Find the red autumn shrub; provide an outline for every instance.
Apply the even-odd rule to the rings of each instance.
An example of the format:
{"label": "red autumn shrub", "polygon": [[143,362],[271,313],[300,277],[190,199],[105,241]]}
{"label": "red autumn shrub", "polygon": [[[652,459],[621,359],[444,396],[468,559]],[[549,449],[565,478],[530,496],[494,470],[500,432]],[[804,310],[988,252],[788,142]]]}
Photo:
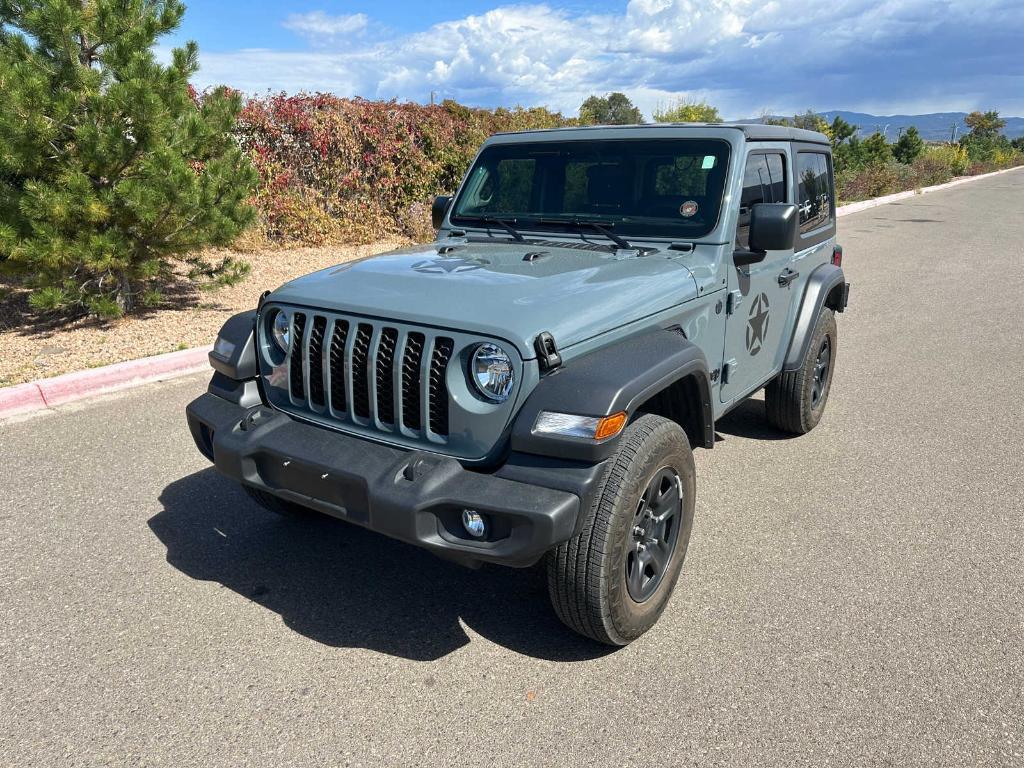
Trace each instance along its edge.
{"label": "red autumn shrub", "polygon": [[574,122],[546,109],[471,109],[450,101],[435,105],[345,99],[326,94],[277,95],[250,99],[238,120],[237,136],[251,156],[261,178],[255,197],[265,235],[272,242],[319,244],[335,241],[364,242],[395,234],[422,240],[430,236],[429,201],[435,195],[454,191],[482,141],[495,132],[568,125]]}

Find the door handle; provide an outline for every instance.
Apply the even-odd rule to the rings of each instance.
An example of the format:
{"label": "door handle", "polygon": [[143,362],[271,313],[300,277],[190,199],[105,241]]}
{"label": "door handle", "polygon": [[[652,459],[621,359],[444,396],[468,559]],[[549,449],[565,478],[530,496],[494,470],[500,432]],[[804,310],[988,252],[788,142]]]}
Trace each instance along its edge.
{"label": "door handle", "polygon": [[787,267],[778,277],[778,284],[781,286],[787,286],[798,277],[800,273],[793,270]]}

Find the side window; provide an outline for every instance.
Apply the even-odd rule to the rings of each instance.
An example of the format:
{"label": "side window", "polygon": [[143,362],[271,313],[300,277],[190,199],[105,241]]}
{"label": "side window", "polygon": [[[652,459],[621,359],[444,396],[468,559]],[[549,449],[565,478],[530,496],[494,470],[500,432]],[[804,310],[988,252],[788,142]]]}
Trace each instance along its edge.
{"label": "side window", "polygon": [[828,225],[832,220],[832,187],[828,157],[822,153],[800,152],[797,157],[798,203],[800,209],[800,233],[808,233]]}
{"label": "side window", "polygon": [[749,231],[751,208],[758,203],[773,203],[786,202],[786,185],[783,154],[750,154],[745,167],[743,186],[741,196],[736,238],[737,247],[743,249],[749,247]]}

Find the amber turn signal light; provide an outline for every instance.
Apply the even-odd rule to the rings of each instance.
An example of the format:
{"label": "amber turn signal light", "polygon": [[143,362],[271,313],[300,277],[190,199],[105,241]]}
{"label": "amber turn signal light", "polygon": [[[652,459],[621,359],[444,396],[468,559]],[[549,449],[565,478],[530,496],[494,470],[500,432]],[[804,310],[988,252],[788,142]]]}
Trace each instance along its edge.
{"label": "amber turn signal light", "polygon": [[624,428],[627,419],[627,415],[624,411],[601,418],[599,421],[594,436],[594,440],[600,440],[615,436]]}

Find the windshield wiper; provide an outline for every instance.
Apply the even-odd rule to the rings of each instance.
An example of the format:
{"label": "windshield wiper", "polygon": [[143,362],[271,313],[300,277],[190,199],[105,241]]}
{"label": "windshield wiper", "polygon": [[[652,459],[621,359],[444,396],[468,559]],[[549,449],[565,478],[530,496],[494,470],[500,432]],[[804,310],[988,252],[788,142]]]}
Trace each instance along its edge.
{"label": "windshield wiper", "polygon": [[579,227],[589,227],[603,235],[613,242],[618,247],[624,249],[632,249],[632,245],[628,241],[612,232],[613,223],[588,220],[584,220],[577,218],[542,218],[537,221],[543,224],[569,224]]}
{"label": "windshield wiper", "polygon": [[525,238],[512,225],[518,222],[516,219],[506,220],[500,218],[488,217],[459,217],[460,221],[467,221],[484,224],[489,224],[496,225],[502,228],[512,236],[515,241],[523,242]]}

